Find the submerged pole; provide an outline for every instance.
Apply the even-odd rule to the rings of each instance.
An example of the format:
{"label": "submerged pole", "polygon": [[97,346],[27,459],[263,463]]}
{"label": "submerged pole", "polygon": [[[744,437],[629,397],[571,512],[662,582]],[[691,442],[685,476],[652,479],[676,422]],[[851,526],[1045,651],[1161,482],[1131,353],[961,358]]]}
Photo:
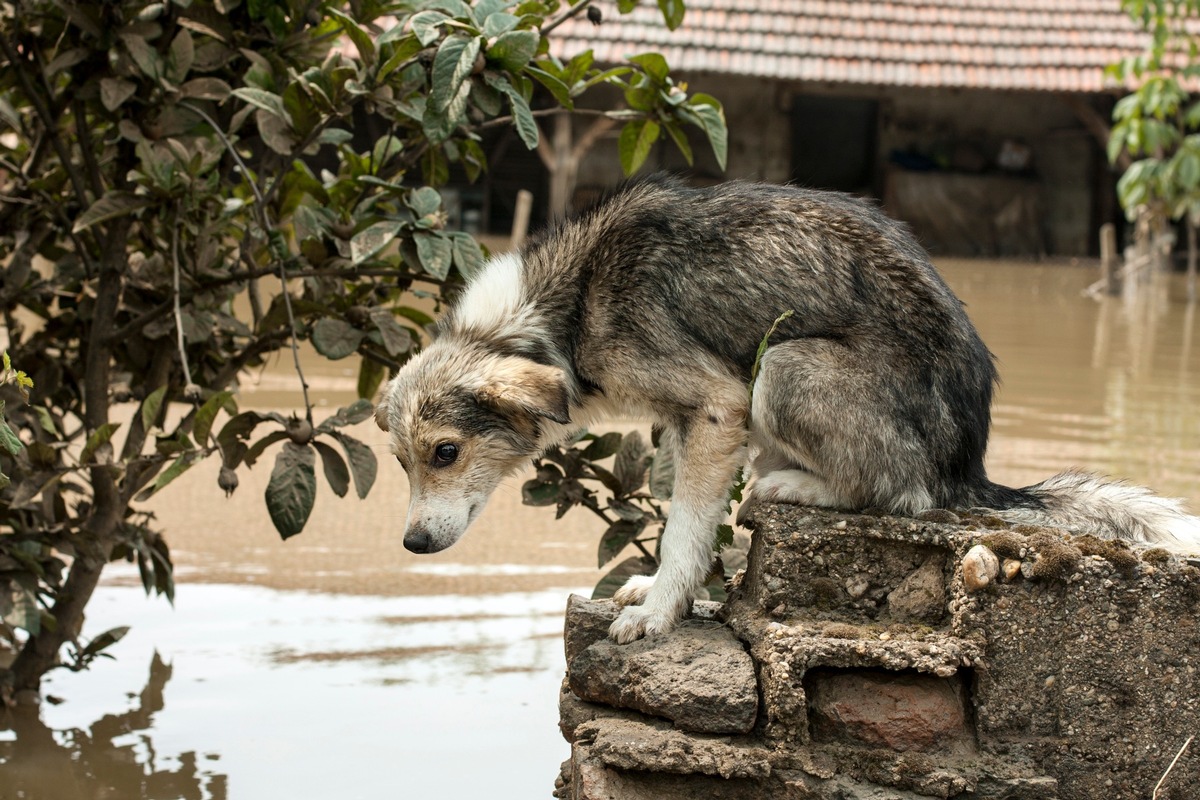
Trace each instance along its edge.
{"label": "submerged pole", "polygon": [[1114,223],[1106,223],[1101,227],[1100,236],[1101,269],[1105,292],[1109,295],[1118,295],[1121,290],[1121,282],[1118,272],[1120,260],[1117,251],[1116,228]]}

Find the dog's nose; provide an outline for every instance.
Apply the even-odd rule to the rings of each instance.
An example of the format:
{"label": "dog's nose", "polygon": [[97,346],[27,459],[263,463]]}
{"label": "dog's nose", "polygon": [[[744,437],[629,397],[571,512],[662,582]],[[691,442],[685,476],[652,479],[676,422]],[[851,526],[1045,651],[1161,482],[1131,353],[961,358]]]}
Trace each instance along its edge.
{"label": "dog's nose", "polygon": [[422,529],[415,529],[407,532],[404,538],[404,545],[407,550],[414,553],[421,554],[430,552],[431,544],[431,539],[428,533]]}

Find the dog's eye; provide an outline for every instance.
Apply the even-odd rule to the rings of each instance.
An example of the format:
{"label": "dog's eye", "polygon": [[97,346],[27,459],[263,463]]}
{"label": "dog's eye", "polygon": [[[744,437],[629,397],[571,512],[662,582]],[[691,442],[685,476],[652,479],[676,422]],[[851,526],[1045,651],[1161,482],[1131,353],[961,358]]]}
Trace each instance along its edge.
{"label": "dog's eye", "polygon": [[457,445],[450,443],[443,443],[436,446],[434,450],[434,466],[447,466],[453,463],[457,459],[459,451]]}

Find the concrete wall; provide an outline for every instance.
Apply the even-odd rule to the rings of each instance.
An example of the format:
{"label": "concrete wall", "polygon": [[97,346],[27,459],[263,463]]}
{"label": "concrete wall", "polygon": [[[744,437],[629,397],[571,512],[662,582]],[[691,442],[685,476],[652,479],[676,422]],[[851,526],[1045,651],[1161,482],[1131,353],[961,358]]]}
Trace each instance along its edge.
{"label": "concrete wall", "polygon": [[1001,520],[933,511],[916,520],[764,504],[752,516],[754,535],[746,570],[734,577],[727,606],[697,602],[692,618],[675,631],[621,646],[605,638],[617,610],[611,601],[571,600],[566,623],[567,678],[560,701],[562,731],[573,747],[557,785],[557,797],[575,800],[691,800],[695,798],[810,800],[1149,800],[1192,800],[1200,783],[1200,751],[1188,750],[1168,774],[1168,767],[1189,736],[1200,732],[1200,569],[1161,550],[1131,550],[1127,545],[1030,526],[1007,527]]}

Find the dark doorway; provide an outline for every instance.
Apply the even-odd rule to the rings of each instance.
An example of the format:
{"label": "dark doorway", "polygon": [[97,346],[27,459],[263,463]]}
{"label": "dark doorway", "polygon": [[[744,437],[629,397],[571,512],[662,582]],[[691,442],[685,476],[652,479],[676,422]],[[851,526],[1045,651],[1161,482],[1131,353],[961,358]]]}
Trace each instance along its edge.
{"label": "dark doorway", "polygon": [[875,194],[878,102],[874,100],[826,96],[795,95],[792,104],[792,181],[802,186],[863,194]]}

